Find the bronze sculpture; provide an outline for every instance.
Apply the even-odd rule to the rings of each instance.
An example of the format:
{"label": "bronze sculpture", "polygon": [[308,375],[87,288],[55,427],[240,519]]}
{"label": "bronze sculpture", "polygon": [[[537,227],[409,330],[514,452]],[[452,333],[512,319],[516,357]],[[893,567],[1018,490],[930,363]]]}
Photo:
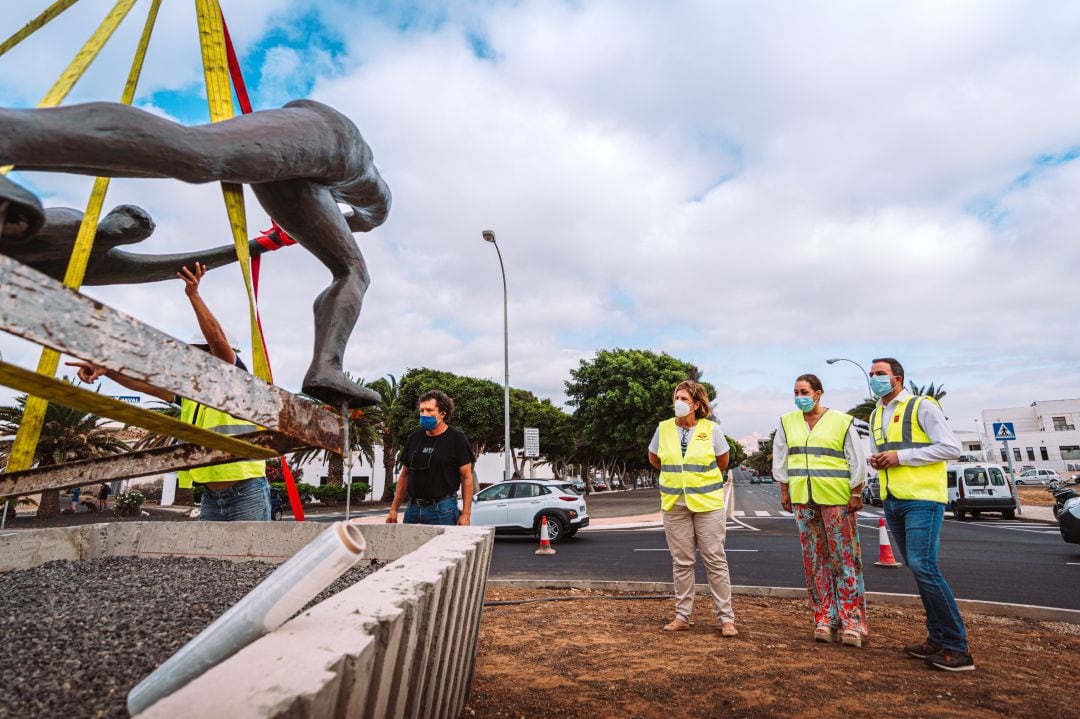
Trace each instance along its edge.
{"label": "bronze sculpture", "polygon": [[[344,350],[359,314],[370,276],[352,233],[368,231],[384,223],[390,209],[391,193],[374,166],[371,149],[350,119],[325,104],[300,99],[278,109],[260,111],[212,124],[188,127],[120,103],[92,103],[45,109],[0,109],[0,164],[13,164],[19,168],[116,177],[176,178],[189,183],[228,182],[249,184],[263,208],[277,224],[332,272],[332,282],[314,301],[315,338],[312,362],[303,381],[303,391],[324,401],[359,407],[379,402],[378,394],[347,379],[341,367]],[[141,210],[129,206],[112,211],[103,221],[98,237],[106,240],[96,255],[91,277],[123,276],[125,281],[153,281],[181,255],[157,256],[151,261],[116,249],[116,245],[148,236],[154,224]],[[19,258],[6,248],[20,246],[25,257],[36,233],[54,249],[75,220],[71,215],[42,210],[33,197],[7,180],[0,184],[0,203],[7,203],[7,217],[0,240],[0,252]],[[351,206],[352,214],[342,215],[338,202]],[[205,252],[185,256],[204,261]],[[50,222],[59,234],[49,235]]]}

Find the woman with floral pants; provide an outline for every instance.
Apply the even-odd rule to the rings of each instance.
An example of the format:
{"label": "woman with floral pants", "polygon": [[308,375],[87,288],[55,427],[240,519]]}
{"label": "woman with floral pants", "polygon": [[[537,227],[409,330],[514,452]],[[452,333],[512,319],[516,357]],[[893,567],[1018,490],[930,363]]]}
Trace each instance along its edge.
{"label": "woman with floral pants", "polygon": [[865,471],[865,453],[851,416],[822,406],[820,402],[823,390],[820,380],[811,373],[797,377],[794,387],[796,410],[783,416],[773,442],[773,474],[781,484],[781,502],[784,509],[794,513],[799,528],[808,596],[815,620],[814,639],[822,642],[839,641],[846,645],[861,647],[867,632],[865,596],[857,518],[857,511],[862,508],[861,494]]}

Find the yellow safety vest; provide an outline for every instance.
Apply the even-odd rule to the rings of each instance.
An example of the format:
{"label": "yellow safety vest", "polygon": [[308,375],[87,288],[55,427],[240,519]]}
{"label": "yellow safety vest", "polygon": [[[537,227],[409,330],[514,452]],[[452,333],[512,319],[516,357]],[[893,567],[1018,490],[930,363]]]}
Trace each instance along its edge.
{"label": "yellow safety vest", "polygon": [[781,421],[788,448],[786,467],[791,501],[796,504],[847,505],[851,495],[850,479],[851,469],[844,452],[845,440],[853,419],[849,414],[829,409],[819,418],[812,430],[808,426],[802,411],[796,410],[782,416]]}
{"label": "yellow safety vest", "polygon": [[[191,488],[193,483],[208,483],[237,481],[265,476],[265,460],[245,460],[188,470],[183,470],[178,473],[178,487],[183,488]],[[258,426],[246,421],[237,419],[221,411],[182,397],[180,420],[201,428],[228,435],[244,434],[258,430]]]}
{"label": "yellow safety vest", "polygon": [[[898,499],[925,500],[946,504],[948,500],[946,463],[943,461],[923,466],[896,466],[882,471],[880,481],[882,499],[892,496]],[[883,414],[880,403],[873,411],[870,422],[878,452],[907,449],[931,446],[932,442],[918,421],[918,409],[926,398],[909,396],[905,401],[899,402],[887,429],[882,426]]]}
{"label": "yellow safety vest", "polygon": [[684,455],[681,447],[678,428],[673,418],[659,423],[659,438],[658,454],[661,464],[659,480],[662,510],[668,511],[674,507],[680,497],[684,497],[686,506],[690,511],[697,512],[713,511],[724,507],[724,477],[717,464],[713,443],[714,422],[701,418],[693,429]]}

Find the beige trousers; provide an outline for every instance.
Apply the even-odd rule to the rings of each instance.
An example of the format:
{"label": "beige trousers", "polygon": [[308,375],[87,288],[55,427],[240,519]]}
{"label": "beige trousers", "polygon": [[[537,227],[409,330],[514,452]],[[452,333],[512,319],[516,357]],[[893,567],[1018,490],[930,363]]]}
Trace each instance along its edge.
{"label": "beige trousers", "polygon": [[686,621],[690,620],[694,599],[696,558],[695,547],[700,551],[718,618],[721,623],[735,621],[731,598],[731,586],[725,549],[727,508],[708,512],[693,512],[682,505],[677,505],[663,512],[664,528],[673,563],[674,592],[676,601],[676,616]]}

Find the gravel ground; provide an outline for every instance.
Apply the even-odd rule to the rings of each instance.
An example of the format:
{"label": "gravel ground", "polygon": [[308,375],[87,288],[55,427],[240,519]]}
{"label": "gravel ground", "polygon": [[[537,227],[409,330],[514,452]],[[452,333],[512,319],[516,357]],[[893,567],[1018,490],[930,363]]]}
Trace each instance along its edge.
{"label": "gravel ground", "polygon": [[[0,676],[5,677],[0,699],[0,717],[127,717],[126,695],[132,687],[269,575],[275,566],[260,562],[235,562],[201,558],[173,558],[151,559],[120,557],[79,562],[59,561],[0,575],[0,634],[5,640],[0,656]],[[353,568],[311,603],[317,603],[377,570],[377,565]]]}

